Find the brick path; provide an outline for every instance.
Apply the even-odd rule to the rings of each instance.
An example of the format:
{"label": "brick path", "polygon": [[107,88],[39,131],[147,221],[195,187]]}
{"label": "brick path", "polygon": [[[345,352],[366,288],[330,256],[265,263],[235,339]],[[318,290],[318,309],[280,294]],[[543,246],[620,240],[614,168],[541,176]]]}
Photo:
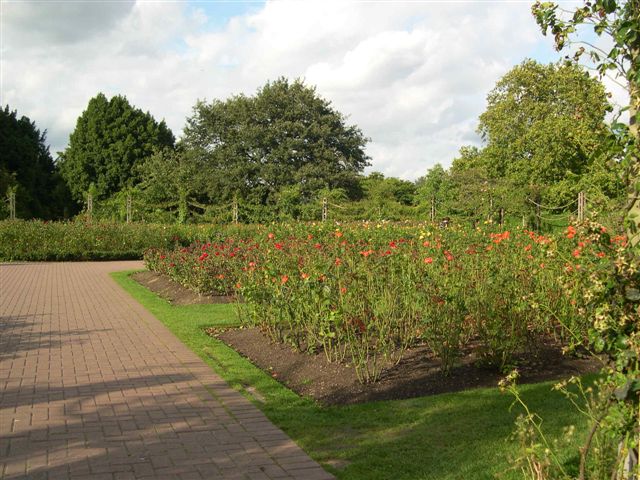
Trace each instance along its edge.
{"label": "brick path", "polygon": [[125,292],[108,276],[108,272],[141,267],[138,262],[0,264],[0,479],[68,478],[115,479],[143,478],[214,479],[262,479],[297,478],[307,480],[333,478],[311,459],[244,397],[229,387],[203,362]]}

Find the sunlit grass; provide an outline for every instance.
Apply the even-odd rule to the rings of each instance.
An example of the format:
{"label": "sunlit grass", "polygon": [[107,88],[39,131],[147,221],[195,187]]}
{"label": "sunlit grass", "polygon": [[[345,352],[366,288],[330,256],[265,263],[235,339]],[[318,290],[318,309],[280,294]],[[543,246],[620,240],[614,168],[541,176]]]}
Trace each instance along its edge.
{"label": "sunlit grass", "polygon": [[[229,383],[248,397],[307,452],[340,479],[460,479],[523,478],[519,471],[512,469],[510,459],[518,455],[518,449],[511,437],[514,420],[520,410],[511,407],[513,399],[496,388],[483,389],[398,401],[375,402],[341,407],[321,407],[312,400],[300,397],[263,372],[226,345],[204,333],[204,327],[234,325],[238,323],[234,305],[215,305],[173,306],[131,279],[128,272],[119,272],[112,275],[116,281]],[[523,398],[544,420],[544,428],[552,439],[561,439],[564,426],[577,425],[577,439],[584,435],[585,422],[559,393],[551,391],[553,382],[522,386]],[[563,458],[571,469],[577,462],[577,447],[565,449]]]}

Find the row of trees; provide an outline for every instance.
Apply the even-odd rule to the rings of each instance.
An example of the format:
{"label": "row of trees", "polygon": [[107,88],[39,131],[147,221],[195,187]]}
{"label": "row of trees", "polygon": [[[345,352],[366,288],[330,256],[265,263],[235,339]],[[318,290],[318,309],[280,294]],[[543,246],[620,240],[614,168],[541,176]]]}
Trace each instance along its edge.
{"label": "row of trees", "polygon": [[126,196],[133,199],[135,218],[157,221],[230,221],[234,204],[239,206],[239,220],[249,222],[289,219],[313,220],[321,217],[323,199],[327,199],[332,218],[390,219],[429,218],[434,207],[438,217],[491,218],[502,208],[515,217],[532,212],[533,202],[559,206],[572,203],[580,190],[604,205],[625,197],[621,169],[598,140],[610,129],[604,117],[611,111],[603,85],[575,64],[541,64],[528,59],[508,72],[488,95],[486,111],[480,116],[478,131],[484,141],[482,147],[464,146],[448,171],[438,164],[414,183],[377,174],[362,175],[370,160],[365,151],[368,139],[312,87],[282,78],[264,85],[252,96],[238,95],[225,100],[199,101],[187,121],[182,139],[177,143],[170,129],[147,113],[130,105],[125,97],[96,95],[79,118],[67,146],[54,165],[42,135],[28,119],[17,120],[16,113],[5,108],[2,121],[13,126],[2,130],[2,145],[16,145],[0,162],[0,193],[16,182],[19,186],[18,216],[52,218],[73,214],[81,209],[91,191],[97,215],[124,219]]}
{"label": "row of trees", "polygon": [[600,208],[610,209],[618,206],[625,194],[622,168],[603,148],[602,141],[609,128],[604,118],[610,111],[606,93],[601,83],[575,64],[556,64],[544,65],[528,60],[507,73],[488,95],[486,111],[480,116],[478,131],[484,141],[481,147],[463,146],[448,171],[438,164],[419,180],[417,194],[421,203],[435,202],[440,214],[480,218],[493,216],[502,207],[512,214],[527,215],[538,204],[555,207],[554,214],[574,210],[578,193],[583,192]]}

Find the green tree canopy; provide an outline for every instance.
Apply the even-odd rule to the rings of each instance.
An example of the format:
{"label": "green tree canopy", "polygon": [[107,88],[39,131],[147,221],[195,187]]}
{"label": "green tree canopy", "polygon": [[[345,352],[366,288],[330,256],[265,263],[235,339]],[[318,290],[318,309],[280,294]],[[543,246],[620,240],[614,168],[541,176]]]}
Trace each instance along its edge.
{"label": "green tree canopy", "polygon": [[11,111],[7,105],[4,109],[0,109],[0,187],[1,205],[9,187],[16,187],[16,213],[18,217],[52,219],[63,215],[64,202],[66,197],[66,190],[57,173],[46,142],[46,132],[40,132],[33,121],[24,116],[18,118],[16,111]]}
{"label": "green tree canopy", "polygon": [[133,186],[140,181],[140,168],[145,158],[151,155],[155,148],[172,147],[175,141],[173,134],[163,121],[157,122],[149,113],[133,107],[124,96],[118,95],[109,100],[101,93],[89,101],[87,108],[78,119],[75,129],[70,136],[68,148],[60,155],[60,170],[76,201],[81,201],[90,184],[94,182],[99,197],[109,196],[125,188]]}
{"label": "green tree canopy", "polygon": [[210,103],[197,102],[185,129],[184,144],[186,149],[194,151],[204,159],[213,173],[209,178],[209,192],[212,200],[227,202],[236,195],[252,203],[263,205],[277,202],[278,194],[284,186],[298,185],[302,201],[314,198],[316,192],[323,189],[344,189],[349,195],[356,196],[358,191],[358,175],[368,164],[369,159],[364,150],[367,140],[358,127],[346,125],[345,117],[331,106],[330,102],[320,97],[314,89],[297,80],[292,82],[281,78],[262,86],[254,96],[237,95],[224,101],[215,100]]}
{"label": "green tree canopy", "polygon": [[[625,174],[625,182],[628,193],[628,200],[625,209],[627,228],[632,237],[632,243],[636,246],[640,244],[640,0],[588,0],[569,11],[552,2],[536,2],[531,9],[545,36],[549,31],[554,37],[556,49],[559,51],[570,45],[579,46],[574,52],[572,60],[568,55],[567,60],[579,61],[584,57],[588,57],[590,63],[601,76],[612,73],[618,83],[624,83],[629,95],[629,102],[616,112],[616,119],[625,111],[628,115],[628,123],[616,121],[611,126],[610,134],[604,142],[608,157],[620,163]],[[589,26],[597,36],[606,38],[601,47],[580,39],[585,32],[584,26]]]}
{"label": "green tree canopy", "polygon": [[561,181],[572,175],[578,178],[588,170],[599,147],[598,132],[605,132],[605,114],[610,110],[603,85],[576,64],[555,64],[543,65],[531,60],[526,60],[502,77],[488,96],[488,107],[480,117],[479,133],[487,144],[481,155],[489,176],[495,178],[509,178],[515,185],[544,188]]}

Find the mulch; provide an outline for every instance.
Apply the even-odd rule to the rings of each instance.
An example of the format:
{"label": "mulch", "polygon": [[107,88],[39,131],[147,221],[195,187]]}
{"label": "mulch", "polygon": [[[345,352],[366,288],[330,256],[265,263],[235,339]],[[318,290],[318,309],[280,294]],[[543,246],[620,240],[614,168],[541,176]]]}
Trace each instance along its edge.
{"label": "mulch", "polygon": [[[293,350],[290,346],[274,342],[257,328],[210,328],[205,331],[212,336],[219,339],[277,380],[301,396],[309,397],[324,405],[342,405],[374,401],[404,399],[484,387],[495,387],[504,375],[491,368],[483,367],[473,348],[467,349],[447,377],[440,372],[440,363],[425,344],[409,349],[397,365],[387,365],[376,383],[363,384],[358,380],[354,367],[344,363],[329,363],[322,352],[314,354],[302,353]],[[550,380],[556,380],[599,371],[600,365],[597,359],[563,354],[559,345],[550,338],[538,345],[535,353],[524,354],[517,358],[518,369],[520,373],[519,383],[532,383]],[[176,305],[228,303],[236,300],[232,297],[198,295],[165,276],[145,271],[132,275],[135,280]]]}
{"label": "mulch", "polygon": [[[504,376],[494,369],[483,367],[472,352],[467,352],[446,377],[439,371],[440,364],[426,345],[418,346],[407,351],[400,362],[383,371],[379,380],[374,383],[364,384],[360,383],[353,367],[338,363],[329,363],[323,353],[311,354],[296,352],[289,346],[273,342],[257,328],[235,328],[226,330],[208,329],[207,333],[221,340],[286,386],[300,395],[310,397],[324,405],[341,405],[375,401],[404,399],[484,387],[495,387]],[[521,357],[518,367],[520,374],[519,383],[532,383],[550,380],[564,379],[572,376],[599,371],[600,364],[594,359],[563,355],[559,347],[550,343],[546,345],[541,345],[535,358]]]}
{"label": "mulch", "polygon": [[174,305],[212,304],[231,303],[235,301],[235,297],[223,295],[202,295],[186,288],[179,283],[166,276],[150,271],[135,272],[131,277],[139,283]]}

